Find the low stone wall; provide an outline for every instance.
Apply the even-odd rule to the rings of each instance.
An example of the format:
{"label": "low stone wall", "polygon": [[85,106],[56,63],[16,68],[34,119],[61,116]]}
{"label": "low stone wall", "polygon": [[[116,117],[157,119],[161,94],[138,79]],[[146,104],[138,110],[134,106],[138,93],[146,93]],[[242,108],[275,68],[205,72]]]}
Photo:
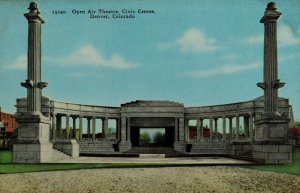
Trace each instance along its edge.
{"label": "low stone wall", "polygon": [[53,148],[66,154],[72,157],[79,157],[79,146],[76,140],[74,139],[70,140],[58,140],[54,141],[53,146]]}
{"label": "low stone wall", "polygon": [[114,144],[116,144],[116,141],[79,141],[79,153],[82,154],[107,154],[116,153],[116,150],[118,150],[114,148]]}

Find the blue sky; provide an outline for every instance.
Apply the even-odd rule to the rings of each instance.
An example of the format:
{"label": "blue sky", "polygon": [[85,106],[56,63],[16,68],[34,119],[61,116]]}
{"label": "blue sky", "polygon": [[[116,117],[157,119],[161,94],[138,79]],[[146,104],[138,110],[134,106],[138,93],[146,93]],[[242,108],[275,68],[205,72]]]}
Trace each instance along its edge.
{"label": "blue sky", "polygon": [[[188,106],[198,106],[230,103],[251,100],[263,94],[262,90],[255,85],[263,80],[263,25],[259,21],[265,10],[268,1],[241,1],[237,0],[225,1],[210,0],[166,1],[129,0],[125,2],[117,1],[94,1],[37,1],[41,14],[46,22],[42,27],[42,79],[50,84],[42,91],[44,95],[56,100],[87,104],[118,106],[123,103],[135,100],[171,100],[181,102]],[[30,1],[0,1],[0,105],[5,112],[15,112],[15,99],[26,95],[26,90],[20,86],[20,82],[26,80],[27,22],[23,14],[28,12],[27,8]],[[299,56],[300,46],[300,2],[296,0],[286,1],[276,1],[278,8],[283,14],[278,23],[278,36],[279,78],[288,84],[278,92],[280,96],[290,99],[296,120],[300,120],[300,75]],[[83,11],[103,9],[121,11],[125,9],[138,11],[138,9],[154,10],[156,14],[134,14],[135,19],[91,19],[89,14],[73,14],[72,9]],[[52,14],[56,10],[65,10],[66,14]]]}

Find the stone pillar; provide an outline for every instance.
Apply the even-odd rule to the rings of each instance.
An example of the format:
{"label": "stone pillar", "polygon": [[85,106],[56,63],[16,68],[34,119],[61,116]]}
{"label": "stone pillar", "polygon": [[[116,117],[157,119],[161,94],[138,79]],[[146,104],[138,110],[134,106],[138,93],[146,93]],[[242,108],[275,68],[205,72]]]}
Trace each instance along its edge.
{"label": "stone pillar", "polygon": [[90,136],[91,132],[91,118],[89,117],[87,117],[87,134],[89,141],[91,138],[91,134]]}
{"label": "stone pillar", "polygon": [[210,141],[213,141],[213,118],[210,118]]}
{"label": "stone pillar", "polygon": [[121,140],[119,144],[119,151],[121,152],[125,152],[131,149],[132,146],[130,140],[130,132],[128,128],[129,125],[130,127],[130,118],[125,117],[121,117]]}
{"label": "stone pillar", "polygon": [[127,142],[131,142],[131,132],[130,121],[130,117],[128,117],[127,120],[127,138],[126,136]]}
{"label": "stone pillar", "polygon": [[200,122],[200,118],[197,118],[196,129],[197,133],[196,137],[197,135],[197,141],[200,141],[200,137],[201,133],[200,128],[201,127],[200,124],[201,120]]}
{"label": "stone pillar", "polygon": [[66,128],[65,137],[66,139],[70,139],[70,133],[69,120],[69,115],[66,115]]}
{"label": "stone pillar", "polygon": [[214,118],[215,123],[214,124],[214,129],[215,131],[214,130],[215,136],[215,141],[218,141],[218,118]]}
{"label": "stone pillar", "polygon": [[243,130],[244,128],[245,139],[249,139],[249,116],[247,115],[248,116],[244,116],[244,127]]}
{"label": "stone pillar", "polygon": [[179,118],[179,141],[184,141],[184,118],[182,117],[183,118]]}
{"label": "stone pillar", "polygon": [[50,161],[52,158],[52,149],[53,145],[50,141],[50,117],[45,117],[41,112],[42,89],[47,86],[47,82],[41,82],[41,24],[45,22],[42,18],[35,2],[31,2],[29,6],[29,13],[24,14],[24,15],[28,21],[28,33],[27,78],[21,85],[27,89],[27,108],[25,113],[16,114],[16,120],[18,123],[18,132],[17,141],[13,146],[13,163],[40,163]]}
{"label": "stone pillar", "polygon": [[254,114],[250,113],[249,120],[249,130],[250,140],[253,141],[253,136],[254,138],[253,132],[253,128],[254,130],[253,125],[253,115]]}
{"label": "stone pillar", "polygon": [[277,11],[276,3],[272,2],[267,5],[265,13],[260,22],[264,24],[265,31],[264,38],[264,83],[259,83],[256,85],[264,90],[264,114],[255,121],[255,140],[252,147],[253,149],[253,158],[257,161],[264,163],[276,164],[291,163],[292,161],[292,144],[288,140],[288,124],[289,120],[286,116],[282,115],[278,112],[278,89],[285,85],[278,79],[277,48],[277,21],[281,15],[281,13]]}
{"label": "stone pillar", "polygon": [[62,137],[61,122],[61,115],[58,115],[57,113],[56,120],[56,139],[61,139]]}
{"label": "stone pillar", "polygon": [[239,116],[237,113],[236,118],[236,129],[235,132],[237,141],[239,138],[239,126],[240,128],[239,121]]}
{"label": "stone pillar", "polygon": [[81,142],[82,138],[82,132],[83,128],[82,121],[82,116],[79,116],[79,139]]}
{"label": "stone pillar", "polygon": [[72,136],[71,138],[76,139],[76,118],[78,117],[72,116],[73,123]]}
{"label": "stone pillar", "polygon": [[106,117],[102,119],[102,130],[104,139],[107,139],[109,134],[108,131],[108,118]]}
{"label": "stone pillar", "polygon": [[204,135],[203,122],[205,120],[201,119],[200,120],[200,141],[203,141],[204,139]]}
{"label": "stone pillar", "polygon": [[92,139],[94,142],[96,138],[95,134],[96,126],[96,118],[94,117],[92,117]]}
{"label": "stone pillar", "polygon": [[179,131],[178,122],[178,118],[174,118],[175,124],[175,129],[174,133],[175,137],[175,141],[179,141],[179,136],[178,135]]}
{"label": "stone pillar", "polygon": [[234,137],[233,130],[233,126],[232,121],[233,117],[228,117],[229,121],[229,127],[230,139],[233,139]]}
{"label": "stone pillar", "polygon": [[122,117],[121,120],[121,141],[124,141],[125,143],[127,134],[125,133],[127,133],[126,129],[127,131],[126,122],[126,117]]}
{"label": "stone pillar", "polygon": [[189,141],[189,119],[185,119],[184,125],[185,135],[185,141]]}
{"label": "stone pillar", "polygon": [[121,127],[119,126],[121,126],[120,122],[120,118],[116,118],[116,130],[117,128],[116,136],[117,134],[116,138],[119,142],[121,139]]}
{"label": "stone pillar", "polygon": [[56,115],[58,114],[54,113],[52,115],[52,140],[54,141],[56,138]]}
{"label": "stone pillar", "polygon": [[225,116],[221,119],[223,119],[223,136],[222,140],[225,141],[226,141],[226,117]]}

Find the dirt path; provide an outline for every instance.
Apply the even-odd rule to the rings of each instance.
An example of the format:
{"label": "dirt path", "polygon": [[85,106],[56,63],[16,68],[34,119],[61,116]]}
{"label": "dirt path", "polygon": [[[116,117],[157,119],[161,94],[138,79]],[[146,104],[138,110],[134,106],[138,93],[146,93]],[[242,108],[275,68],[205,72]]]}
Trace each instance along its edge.
{"label": "dirt path", "polygon": [[114,192],[123,192],[152,193],[160,192],[167,193],[175,193],[179,192],[186,193],[192,192],[194,193],[199,192],[203,193],[208,192],[222,193],[255,192],[268,192],[273,193],[278,192],[293,193],[300,192],[300,176],[244,169],[240,168],[220,166],[215,166],[211,167],[189,167],[167,168],[146,168],[124,169],[105,169],[83,170],[52,172],[27,173],[21,174],[8,174],[0,175],[0,192],[13,193],[19,192],[30,193],[40,192],[47,193],[65,192],[74,193],[78,192],[83,193],[99,192],[103,193]]}

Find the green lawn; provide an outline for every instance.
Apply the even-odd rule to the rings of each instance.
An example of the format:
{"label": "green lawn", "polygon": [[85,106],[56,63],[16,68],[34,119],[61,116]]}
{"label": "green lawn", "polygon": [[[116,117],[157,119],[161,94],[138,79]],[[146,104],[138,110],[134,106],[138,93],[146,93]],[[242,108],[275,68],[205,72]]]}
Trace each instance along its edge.
{"label": "green lawn", "polygon": [[293,162],[292,164],[280,165],[266,165],[248,166],[244,166],[245,168],[249,168],[259,170],[269,171],[278,172],[293,174],[300,175],[300,148],[296,148],[298,149],[294,149],[293,156]]}

